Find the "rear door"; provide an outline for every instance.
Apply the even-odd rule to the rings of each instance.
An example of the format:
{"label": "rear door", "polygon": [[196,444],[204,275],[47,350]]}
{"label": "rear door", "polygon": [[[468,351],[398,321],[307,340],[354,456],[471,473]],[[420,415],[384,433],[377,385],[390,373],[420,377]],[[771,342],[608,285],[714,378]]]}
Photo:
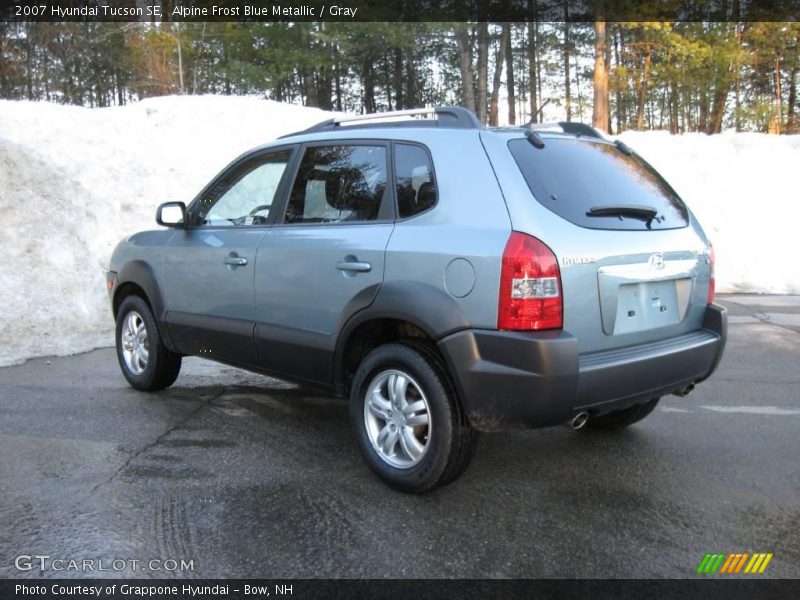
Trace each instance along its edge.
{"label": "rear door", "polygon": [[165,252],[163,285],[167,310],[166,320],[175,343],[182,352],[248,365],[258,364],[253,336],[254,320],[253,286],[257,247],[266,234],[272,220],[272,202],[278,195],[293,149],[286,148],[277,151],[262,153],[230,168],[205,189],[191,207],[192,228],[174,233]]}
{"label": "rear door", "polygon": [[394,203],[390,185],[389,144],[379,141],[338,141],[334,143],[307,144],[303,147],[285,208],[273,227],[259,245],[255,275],[255,339],[261,363],[273,371],[318,382],[331,382],[335,336],[345,313],[369,305],[383,279],[385,250],[393,229]]}
{"label": "rear door", "polygon": [[607,141],[569,136],[543,136],[544,148],[537,148],[524,137],[489,135],[485,143],[505,193],[514,229],[534,235],[550,246],[559,259],[564,307],[564,329],[577,336],[581,353],[639,344],[679,335],[700,327],[704,313],[710,273],[708,250],[704,234],[676,192],[640,157]]}

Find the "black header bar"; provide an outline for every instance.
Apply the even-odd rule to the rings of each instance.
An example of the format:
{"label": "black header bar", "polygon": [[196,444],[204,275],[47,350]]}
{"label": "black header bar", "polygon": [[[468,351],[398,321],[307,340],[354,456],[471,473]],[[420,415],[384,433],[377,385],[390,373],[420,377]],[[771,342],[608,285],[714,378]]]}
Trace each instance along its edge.
{"label": "black header bar", "polygon": [[797,21],[800,17],[800,0],[406,0],[395,2],[388,0],[0,0],[0,19],[5,22],[36,21],[52,22],[67,21],[75,22],[128,21],[159,22],[248,21],[274,22],[283,21],[353,22],[464,22],[481,21],[504,22],[545,21],[720,21]]}
{"label": "black header bar", "polygon": [[611,598],[615,600],[679,597],[686,600],[716,598],[733,600],[757,598],[761,600],[800,598],[800,581],[737,577],[730,578],[670,580],[497,580],[425,580],[419,579],[403,580],[383,579],[361,580],[302,579],[270,580],[226,580],[74,579],[52,580],[40,579],[0,580],[0,597],[4,599],[71,600],[93,598],[100,600],[139,600],[143,598],[163,600],[239,600],[267,598],[285,600],[367,600],[456,600],[509,599],[590,598],[594,599]]}

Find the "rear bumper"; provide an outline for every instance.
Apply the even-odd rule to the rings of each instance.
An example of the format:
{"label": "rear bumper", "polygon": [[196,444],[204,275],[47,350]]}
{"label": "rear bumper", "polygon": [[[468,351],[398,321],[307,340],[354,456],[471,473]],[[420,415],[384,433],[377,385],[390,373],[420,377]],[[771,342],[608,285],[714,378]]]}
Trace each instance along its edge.
{"label": "rear bumper", "polygon": [[524,332],[507,332],[483,330],[463,330],[443,339],[438,343],[446,359],[470,422],[477,430],[492,431],[514,428],[535,428],[564,423],[580,411],[601,414],[682,390],[707,378],[716,368],[721,358],[727,335],[726,309],[716,305],[709,305],[702,328],[687,334],[653,343],[609,351],[578,355],[576,338],[564,331]]}

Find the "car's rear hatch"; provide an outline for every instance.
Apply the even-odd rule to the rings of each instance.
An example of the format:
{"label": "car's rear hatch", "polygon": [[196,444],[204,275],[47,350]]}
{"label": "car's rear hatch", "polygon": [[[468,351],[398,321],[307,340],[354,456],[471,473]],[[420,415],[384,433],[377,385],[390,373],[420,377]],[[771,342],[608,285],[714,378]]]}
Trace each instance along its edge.
{"label": "car's rear hatch", "polygon": [[488,131],[481,136],[507,202],[513,229],[536,237],[549,246],[559,259],[564,307],[564,330],[576,335],[581,354],[656,341],[685,334],[700,327],[705,310],[710,274],[708,246],[703,232],[677,194],[648,164],[624,146],[591,137],[541,134],[532,140],[518,131],[513,133]]}

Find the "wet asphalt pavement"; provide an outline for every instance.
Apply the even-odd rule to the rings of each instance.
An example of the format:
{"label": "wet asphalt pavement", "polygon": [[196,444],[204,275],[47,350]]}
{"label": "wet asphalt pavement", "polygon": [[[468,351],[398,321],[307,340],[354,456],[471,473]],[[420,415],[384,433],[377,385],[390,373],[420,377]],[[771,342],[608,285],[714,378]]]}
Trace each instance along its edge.
{"label": "wet asphalt pavement", "polygon": [[483,435],[475,462],[456,483],[423,497],[406,496],[388,489],[367,469],[350,437],[346,403],[292,385],[196,359],[188,359],[175,386],[156,395],[137,392],[125,385],[111,348],[72,357],[30,360],[24,365],[0,369],[0,577],[90,577],[94,573],[19,571],[13,565],[16,556],[42,554],[64,559],[193,560],[193,572],[123,571],[93,575],[212,577],[691,577],[706,552],[774,552],[767,574],[773,577],[800,577],[800,297],[726,297],[731,317],[727,352],[717,373],[687,398],[668,397],[648,419],[622,433],[574,432],[566,428]]}

